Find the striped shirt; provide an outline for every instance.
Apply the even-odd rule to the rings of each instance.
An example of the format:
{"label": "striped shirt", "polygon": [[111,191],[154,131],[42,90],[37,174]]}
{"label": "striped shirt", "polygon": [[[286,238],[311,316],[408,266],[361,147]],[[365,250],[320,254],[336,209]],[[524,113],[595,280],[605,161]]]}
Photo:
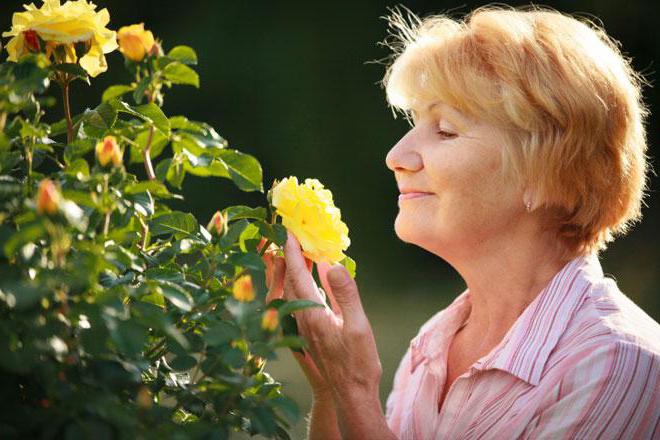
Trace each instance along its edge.
{"label": "striped shirt", "polygon": [[466,320],[470,311],[470,297],[467,289],[448,306],[426,322],[412,341],[395,375],[393,390],[388,398],[386,416],[389,427],[401,439],[660,439],[660,326],[619,290],[615,281],[604,276],[597,255],[592,254],[576,258],[565,265],[518,318],[498,345],[476,362],[452,384],[439,411],[438,404],[445,385],[447,353],[453,336]]}

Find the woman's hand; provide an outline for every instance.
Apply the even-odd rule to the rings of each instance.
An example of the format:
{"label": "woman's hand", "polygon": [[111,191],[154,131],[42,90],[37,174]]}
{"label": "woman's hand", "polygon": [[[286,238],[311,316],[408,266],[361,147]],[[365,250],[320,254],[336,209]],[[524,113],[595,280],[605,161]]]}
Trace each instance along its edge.
{"label": "woman's hand", "polygon": [[[268,293],[266,297],[266,303],[284,296],[284,283],[286,271],[286,265],[285,258],[277,255],[277,250],[273,248],[265,251],[262,258],[266,266],[266,284],[268,289]],[[328,402],[332,400],[331,390],[327,383],[320,373],[316,365],[309,355],[302,354],[298,352],[293,351],[291,352],[303,371],[312,389],[315,401]],[[305,259],[305,264],[311,275],[313,264],[311,260]],[[262,242],[258,245],[257,250],[260,251],[265,244],[266,239],[262,239]],[[320,274],[323,272],[327,272],[327,264],[323,269],[318,268]],[[324,273],[322,279],[326,276]]]}
{"label": "woman's hand", "polygon": [[293,234],[289,233],[285,249],[285,273],[283,293],[286,300],[308,299],[323,304],[323,308],[310,308],[295,312],[299,331],[309,345],[305,358],[310,357],[309,365],[316,366],[311,375],[317,381],[319,376],[331,391],[338,414],[338,422],[344,438],[392,438],[393,434],[387,427],[379,399],[379,386],[382,370],[372,331],[362,306],[356,284],[343,266],[330,267],[322,264],[318,265],[319,277],[333,308],[326,307],[323,296],[313,279],[309,265],[302,254],[300,246]]}

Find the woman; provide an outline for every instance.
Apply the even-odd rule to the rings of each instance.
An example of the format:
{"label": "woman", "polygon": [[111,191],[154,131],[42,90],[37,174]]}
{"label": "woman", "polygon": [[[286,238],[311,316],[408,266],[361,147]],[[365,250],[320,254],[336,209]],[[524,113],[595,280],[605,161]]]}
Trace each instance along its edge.
{"label": "woman", "polygon": [[[389,19],[398,39],[388,42],[397,54],[384,79],[389,103],[412,119],[413,127],[388,153],[385,164],[393,171],[401,193],[395,227],[398,238],[426,249],[451,264],[465,280],[467,288],[451,305],[431,318],[414,338],[398,369],[385,415],[379,401],[380,362],[369,323],[360,303],[357,287],[342,267],[319,266],[320,280],[332,303],[332,309],[308,309],[296,314],[300,331],[310,344],[304,356],[295,354],[312,387],[314,395],[309,438],[400,439],[461,438],[660,438],[660,326],[618,290],[615,281],[603,276],[597,253],[639,218],[647,172],[644,120],[646,113],[640,97],[640,79],[605,33],[594,25],[549,10],[523,10],[483,7],[459,22],[441,16],[407,20],[397,12]],[[285,249],[285,261],[269,259],[274,275],[270,294],[296,299],[324,300],[291,233]]]}

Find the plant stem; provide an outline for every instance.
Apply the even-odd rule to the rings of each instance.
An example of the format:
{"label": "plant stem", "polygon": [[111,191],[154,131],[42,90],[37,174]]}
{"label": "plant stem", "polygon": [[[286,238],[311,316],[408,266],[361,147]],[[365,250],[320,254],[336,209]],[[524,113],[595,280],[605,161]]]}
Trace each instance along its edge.
{"label": "plant stem", "polygon": [[147,224],[141,216],[138,217],[140,223],[142,227],[142,239],[140,247],[141,251],[145,251],[148,244],[148,240],[149,228]]}
{"label": "plant stem", "polygon": [[156,178],[150,156],[150,150],[152,142],[155,129],[153,125],[150,128],[149,133],[145,147],[143,151],[143,156],[146,173],[149,180],[155,180]]}
{"label": "plant stem", "polygon": [[27,163],[27,186],[28,196],[31,196],[32,190],[32,172],[33,158],[33,154],[30,143],[25,143],[25,152]]}
{"label": "plant stem", "polygon": [[60,84],[62,89],[63,99],[63,104],[65,117],[67,128],[67,144],[70,144],[73,140],[73,126],[69,98],[69,91],[70,81],[67,76],[67,74],[63,74],[60,78]]}

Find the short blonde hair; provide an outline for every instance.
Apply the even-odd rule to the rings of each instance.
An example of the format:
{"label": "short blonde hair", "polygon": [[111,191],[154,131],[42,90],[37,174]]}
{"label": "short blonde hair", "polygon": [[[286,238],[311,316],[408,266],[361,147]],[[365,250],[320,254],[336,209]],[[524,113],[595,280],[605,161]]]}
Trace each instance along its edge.
{"label": "short blonde hair", "polygon": [[503,170],[519,187],[532,189],[535,207],[544,207],[555,213],[552,223],[565,258],[605,249],[615,236],[627,233],[631,225],[641,219],[641,207],[647,186],[647,168],[645,122],[647,111],[641,97],[642,76],[635,72],[614,41],[598,26],[588,20],[574,18],[546,8],[519,9],[497,6],[487,6],[475,10],[461,21],[437,14],[421,20],[409,11],[405,15],[396,8],[388,18],[391,34],[384,43],[394,51],[383,81],[389,105],[410,117],[411,112],[439,100],[473,117],[502,127],[509,141],[503,147]]}

